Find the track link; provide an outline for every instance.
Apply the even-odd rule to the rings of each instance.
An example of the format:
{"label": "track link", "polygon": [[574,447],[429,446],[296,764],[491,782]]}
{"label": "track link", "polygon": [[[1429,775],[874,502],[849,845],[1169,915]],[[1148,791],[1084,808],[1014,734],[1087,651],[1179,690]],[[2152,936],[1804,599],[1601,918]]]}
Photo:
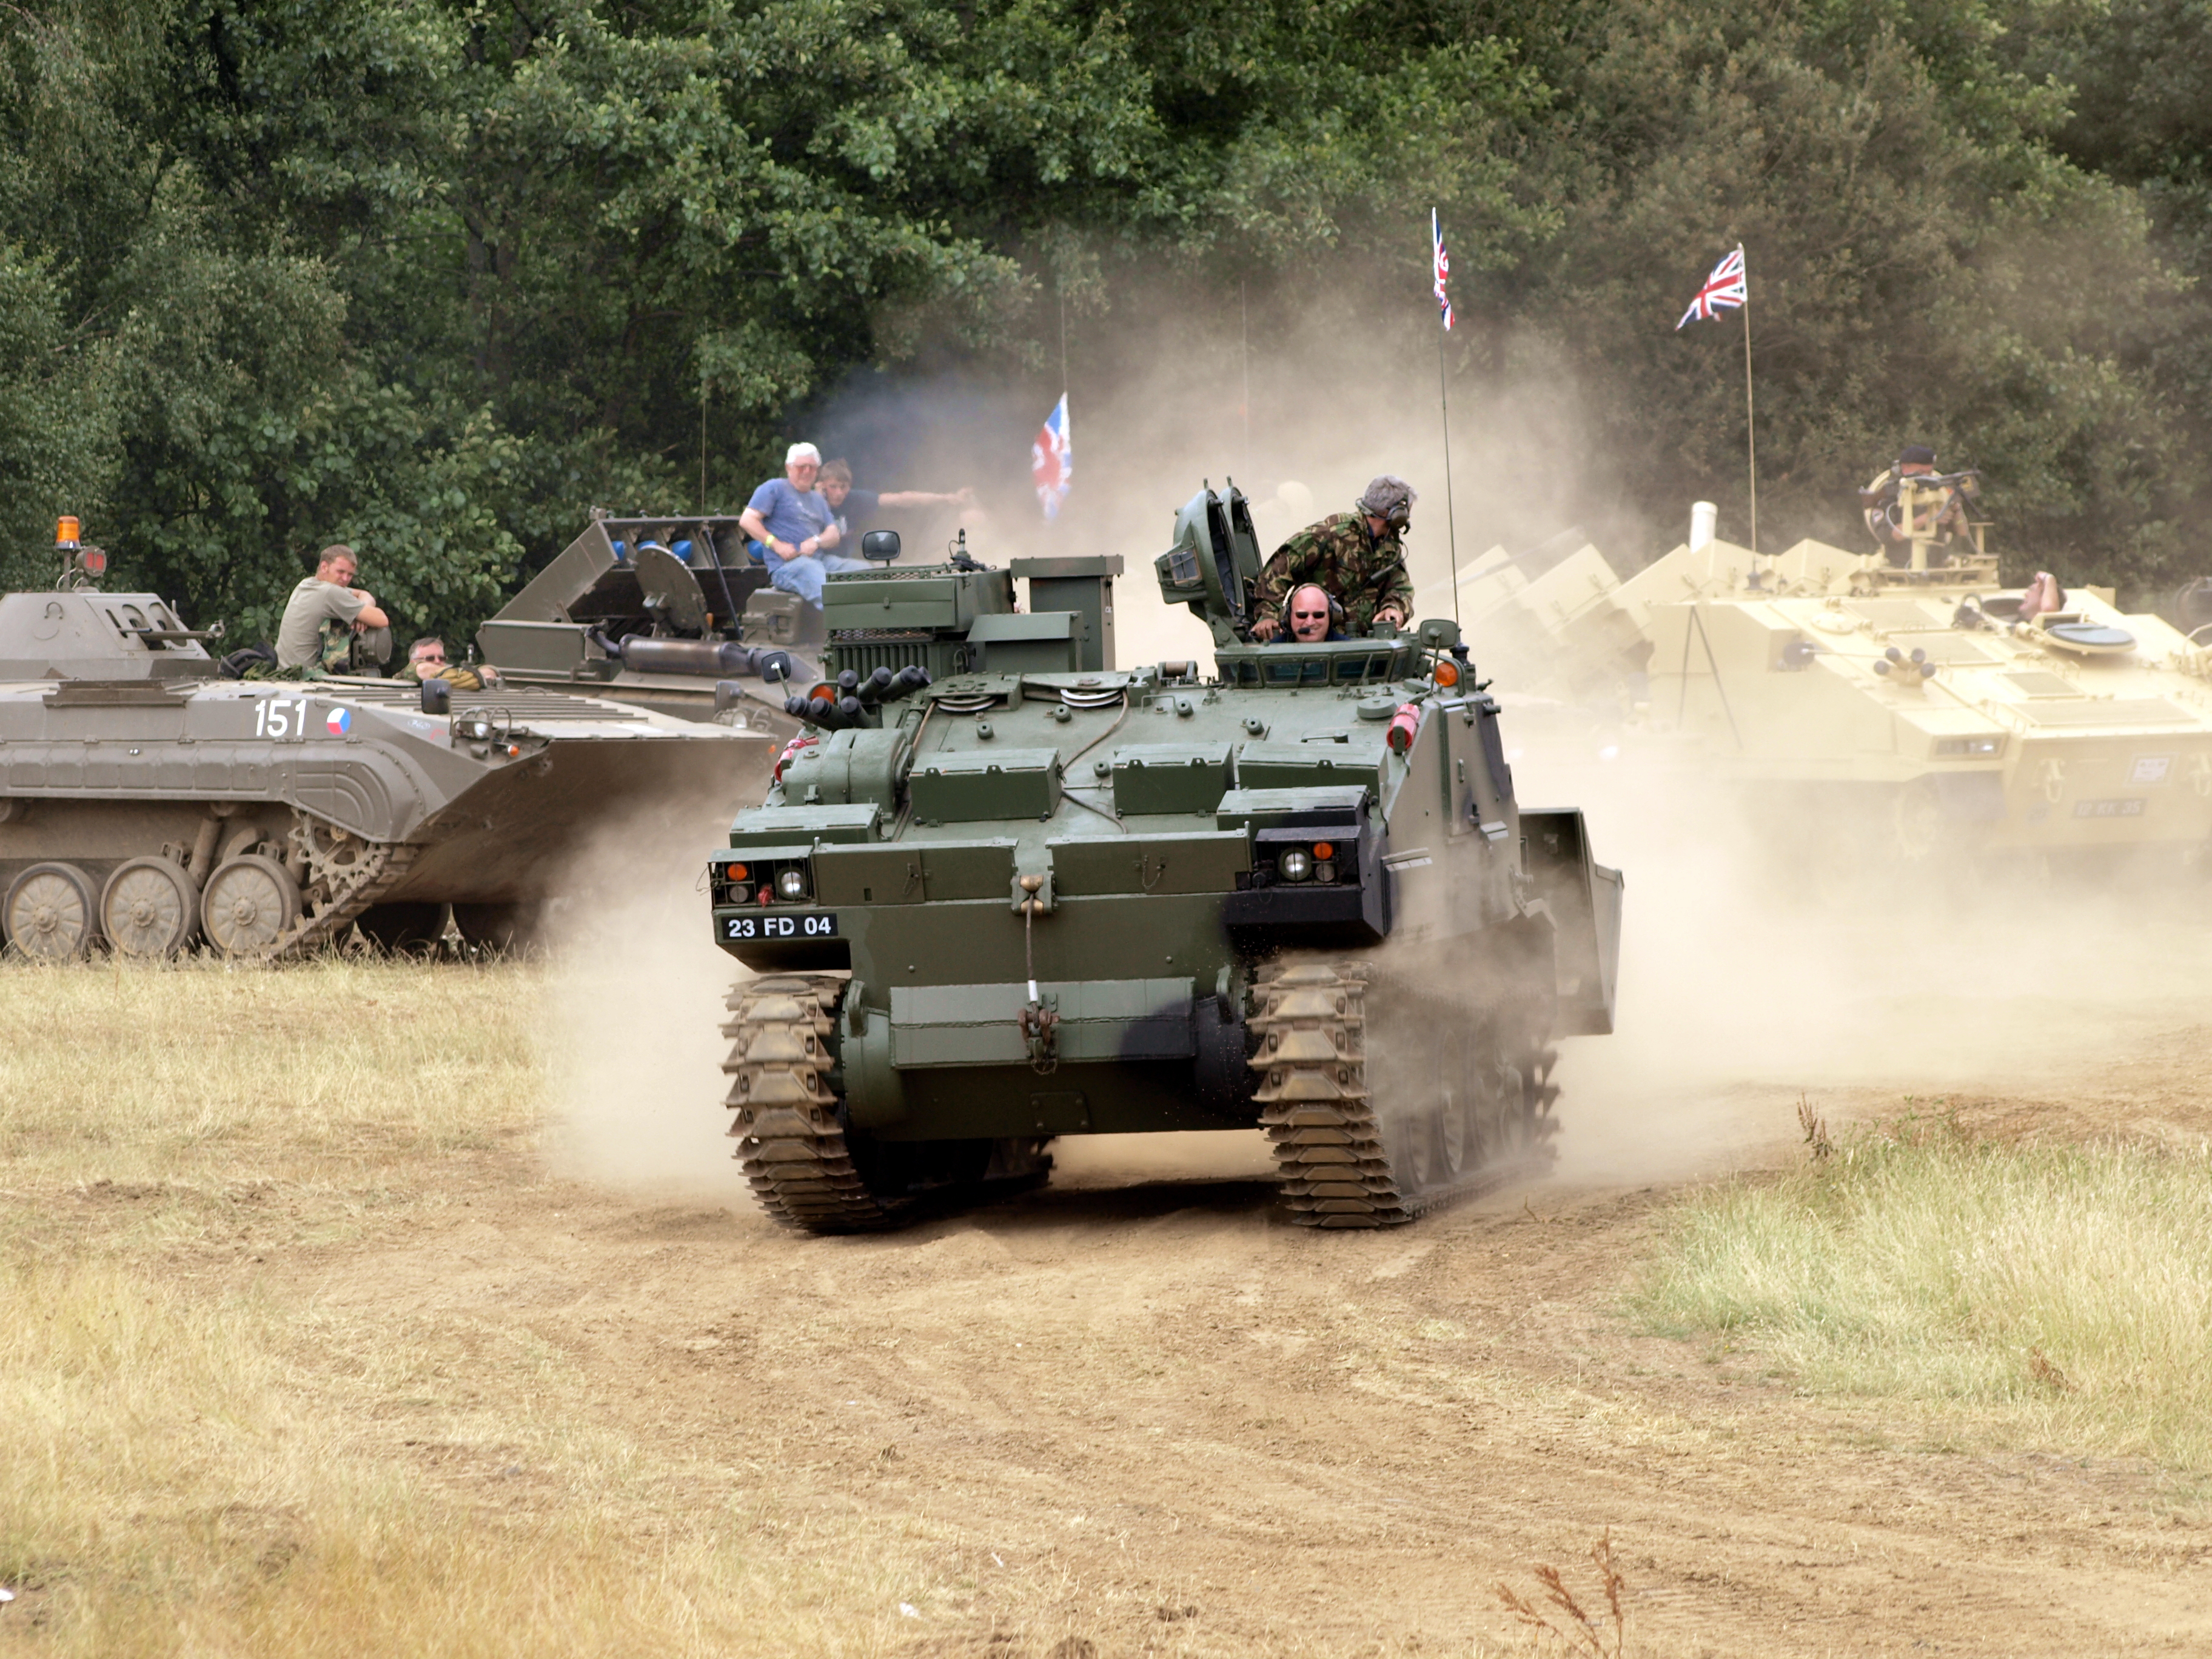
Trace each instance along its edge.
{"label": "track link", "polygon": [[1395,1225],[1544,1172],[1551,1160],[1541,1150],[1495,1160],[1449,1181],[1426,1185],[1414,1179],[1395,1155],[1370,1093],[1367,1062],[1369,966],[1363,963],[1324,961],[1263,970],[1255,990],[1259,1007],[1249,1022],[1261,1040],[1249,1065],[1262,1074],[1255,1096],[1281,1178],[1280,1199],[1294,1224],[1326,1228],[1370,1228]]}
{"label": "track link", "polygon": [[839,1121],[839,1099],[828,1085],[828,1042],[847,981],[826,975],[779,975],[739,983],[725,1001],[732,1016],[720,1029],[735,1042],[721,1069],[733,1079],[724,1103],[738,1114],[728,1133],[739,1140],[736,1157],[760,1205],[772,1218],[787,1225],[816,1234],[880,1231],[900,1224],[911,1204],[871,1193],[855,1164]]}

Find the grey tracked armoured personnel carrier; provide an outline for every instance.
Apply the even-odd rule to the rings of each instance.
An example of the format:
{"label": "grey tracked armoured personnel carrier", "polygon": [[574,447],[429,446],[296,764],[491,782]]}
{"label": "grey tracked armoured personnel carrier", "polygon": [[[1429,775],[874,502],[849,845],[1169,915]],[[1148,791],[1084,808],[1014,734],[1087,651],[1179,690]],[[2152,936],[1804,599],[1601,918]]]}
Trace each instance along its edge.
{"label": "grey tracked armoured personnel carrier", "polygon": [[[1066,1134],[1261,1127],[1273,1146],[1291,1219],[1324,1227],[1384,1226],[1547,1166],[1557,1038],[1612,1030],[1622,880],[1592,860],[1580,811],[1522,808],[1505,762],[1497,704],[1477,683],[1452,623],[1315,644],[1252,644],[1248,617],[1261,556],[1243,499],[1233,489],[1191,500],[1155,570],[1164,597],[1200,614],[1216,641],[1211,676],[1190,662],[1115,667],[1109,635],[1115,559],[907,569],[831,578],[825,603],[835,698],[817,699],[764,805],[740,813],[708,869],[716,940],[756,973],[730,994],[727,1104],[745,1176],[771,1216],[817,1233],[885,1229],[932,1205],[1045,1179],[1050,1139]],[[1030,577],[1030,610],[1015,611],[1012,578]]]}
{"label": "grey tracked armoured personnel carrier", "polygon": [[204,940],[224,954],[269,957],[337,943],[356,922],[373,941],[398,946],[431,938],[448,902],[465,936],[490,945],[527,938],[582,843],[615,813],[705,787],[733,801],[757,794],[775,754],[771,738],[690,725],[611,702],[513,687],[472,694],[368,679],[246,682],[222,678],[204,642],[156,595],[99,592],[75,546],[71,567],[56,590],[0,595],[0,933],[15,956],[65,961],[100,945],[122,956],[159,959]]}

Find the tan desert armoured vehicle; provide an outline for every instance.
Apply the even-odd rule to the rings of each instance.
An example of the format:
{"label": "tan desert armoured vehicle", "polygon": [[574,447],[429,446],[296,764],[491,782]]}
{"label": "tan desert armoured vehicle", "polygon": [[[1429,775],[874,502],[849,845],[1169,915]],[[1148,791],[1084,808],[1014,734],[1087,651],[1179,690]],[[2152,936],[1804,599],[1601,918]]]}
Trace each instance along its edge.
{"label": "tan desert armoured vehicle", "polygon": [[1919,860],[1936,852],[2017,851],[2063,856],[2198,852],[2212,833],[2212,653],[2156,616],[2121,613],[2110,590],[2074,588],[2049,611],[2001,580],[1979,523],[1959,523],[1948,542],[1931,527],[1960,485],[1940,479],[1905,518],[1922,530],[1893,554],[1856,554],[1808,539],[1771,558],[1716,539],[1681,548],[1577,607],[1551,632],[1557,691],[1602,681],[1634,705],[1629,723],[1647,747],[1673,750],[1776,811],[1776,833],[1811,833],[1822,851]]}

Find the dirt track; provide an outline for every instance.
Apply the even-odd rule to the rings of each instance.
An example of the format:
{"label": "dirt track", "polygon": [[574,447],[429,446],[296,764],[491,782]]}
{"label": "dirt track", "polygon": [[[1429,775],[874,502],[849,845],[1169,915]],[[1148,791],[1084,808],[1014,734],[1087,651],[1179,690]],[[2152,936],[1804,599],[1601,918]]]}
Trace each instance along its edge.
{"label": "dirt track", "polygon": [[[1313,1236],[1275,1221],[1253,1146],[1182,1143],[1175,1155],[1254,1178],[1133,1177],[1095,1151],[1055,1189],[890,1238],[823,1242],[788,1237],[741,1206],[651,1206],[544,1178],[507,1154],[456,1164],[404,1235],[295,1258],[283,1277],[334,1313],[477,1332],[477,1358],[527,1341],[562,1358],[579,1406],[643,1443],[683,1449],[702,1473],[679,1500],[705,1508],[770,1495],[786,1528],[817,1514],[861,1524],[928,1574],[896,1593],[918,1615],[899,1626],[918,1652],[1044,1652],[1073,1635],[1099,1652],[1453,1651],[1517,1642],[1491,1587],[1500,1577],[1532,1594],[1531,1562],[1556,1562],[1588,1590],[1587,1547],[1609,1526],[1627,1579],[1630,1653],[2200,1652],[2212,1628],[2212,1538],[2196,1494],[2136,1464],[1946,1450],[1914,1422],[1814,1401],[1692,1346],[1630,1333],[1614,1302],[1661,1193],[1554,1182],[1393,1234]],[[507,1450],[429,1443],[404,1410],[384,1426],[392,1451],[489,1502],[531,1503],[531,1471],[506,1473]],[[2171,1031],[2162,1065],[2197,1068],[2212,1032]],[[528,1389],[529,1370],[476,1364],[471,1389]],[[2063,1097],[1988,1101],[1975,1115],[2064,1112]]]}
{"label": "dirt track", "polygon": [[[285,1278],[337,1311],[450,1333],[448,1386],[526,1395],[543,1370],[485,1360],[521,1348],[558,1357],[562,1405],[691,1461],[671,1504],[742,1511],[766,1538],[854,1529],[868,1542],[837,1569],[879,1584],[893,1651],[1007,1654],[1527,1651],[1492,1585],[1536,1595],[1534,1563],[1554,1563],[1595,1608],[1589,1549],[1609,1527],[1626,1583],[1630,1655],[2108,1654],[2212,1650],[2212,1512],[2202,1486],[2144,1463],[1977,1449],[1990,1438],[1869,1402],[1802,1398],[1744,1358],[1636,1332],[1619,1304],[1664,1206],[1686,1181],[1792,1158],[1799,1091],[1833,1121],[1948,1103],[1996,1133],[2204,1135],[2212,932],[2201,914],[2136,914],[2120,929],[2098,907],[2023,902],[1978,917],[1718,914],[1737,884],[1722,854],[1674,848],[1671,885],[1634,880],[1621,1036],[1570,1046],[1559,1175],[1395,1233],[1312,1235],[1275,1220],[1257,1137],[1064,1145],[1049,1190],[884,1239],[811,1240],[782,1233],[750,1210],[720,1135],[712,1031],[726,972],[672,899],[672,933],[555,1006],[579,1048],[569,1086],[602,1121],[554,1164],[629,1183],[626,1191],[556,1177],[521,1151],[445,1165],[407,1231],[296,1262]],[[428,1410],[380,1425],[394,1450],[486,1503],[551,1502],[559,1481],[509,1468],[507,1448],[420,1442]],[[652,1195],[654,1172],[689,1183],[680,1200]]]}

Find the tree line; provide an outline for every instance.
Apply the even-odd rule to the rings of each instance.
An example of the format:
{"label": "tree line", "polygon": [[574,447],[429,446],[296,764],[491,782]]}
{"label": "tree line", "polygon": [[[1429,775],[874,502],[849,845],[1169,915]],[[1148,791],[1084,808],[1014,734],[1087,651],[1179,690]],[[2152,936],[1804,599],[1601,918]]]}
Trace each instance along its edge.
{"label": "tree line", "polygon": [[727,507],[769,472],[808,408],[857,368],[935,356],[1021,364],[1049,349],[1054,295],[1110,296],[1120,276],[1253,288],[1265,305],[1346,280],[1425,286],[1424,249],[1404,228],[1437,203],[1455,230],[1457,374],[1476,386],[1533,351],[1571,367],[1620,502],[1670,525],[1692,495],[1741,502],[1742,390],[1717,339],[1685,350],[1670,327],[1705,265],[1737,240],[1749,247],[1759,337],[1762,519],[1847,537],[1848,487],[1908,436],[1984,470],[2019,557],[2142,597],[2212,568],[2199,526],[2212,490],[2212,339],[2201,282],[2212,256],[2212,19],[2181,0],[15,0],[0,24],[0,576],[41,583],[56,507],[77,512],[129,581],[265,634],[314,547],[345,539],[373,550],[373,586],[410,619],[463,634],[575,530],[588,503],[654,511],[698,495],[702,400],[714,409],[708,492]]}

